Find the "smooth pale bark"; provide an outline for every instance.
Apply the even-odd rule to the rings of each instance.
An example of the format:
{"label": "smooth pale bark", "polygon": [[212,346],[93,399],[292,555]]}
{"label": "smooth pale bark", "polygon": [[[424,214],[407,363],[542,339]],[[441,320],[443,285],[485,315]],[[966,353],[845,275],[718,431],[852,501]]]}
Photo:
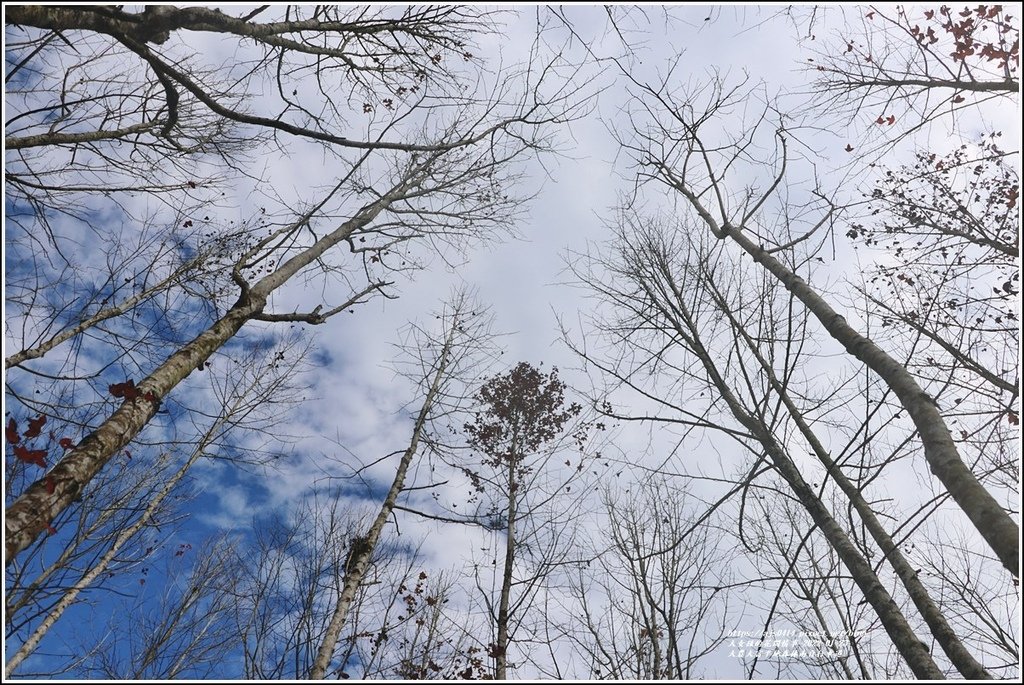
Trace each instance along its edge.
{"label": "smooth pale bark", "polygon": [[732,240],[781,282],[818,320],[832,337],[850,353],[878,375],[894,393],[908,413],[921,437],[925,459],[931,471],[944,486],[1006,568],[1015,576],[1019,576],[1019,528],[1007,512],[981,484],[962,460],[946,424],[933,399],[923,391],[912,375],[900,364],[871,340],[858,332],[800,277],[748,237],[741,227],[719,225],[689,188],[681,183],[672,183],[689,201],[716,238]]}
{"label": "smooth pale bark", "polygon": [[[726,403],[734,417],[760,444],[776,470],[783,478],[840,559],[872,608],[895,646],[917,678],[937,680],[945,677],[869,563],[802,476],[798,468],[765,425],[746,410],[718,371],[712,358],[699,339],[696,326],[683,300],[683,295],[672,282],[667,289],[654,287],[642,273],[637,273],[638,284],[646,291],[649,300],[700,361],[711,383]],[[668,279],[672,278],[666,261],[653,265]]]}
{"label": "smooth pale bark", "polygon": [[400,460],[396,474],[378,513],[365,536],[365,542],[348,564],[343,583],[330,622],[319,647],[309,674],[309,679],[316,680],[325,678],[341,633],[376,546],[404,486],[408,470],[416,453],[428,418],[449,367],[455,334],[458,329],[461,309],[457,308],[443,346],[437,370],[417,417],[410,442]]}
{"label": "smooth pale bark", "polygon": [[[738,421],[758,440],[778,472],[782,476],[845,566],[877,616],[895,646],[917,678],[937,680],[945,677],[932,658],[924,642],[920,640],[870,564],[803,478],[795,464],[769,431],[756,418],[745,411],[724,384],[724,379],[718,377],[713,381]],[[709,373],[718,376],[705,366]]]}
{"label": "smooth pale bark", "polygon": [[421,180],[425,170],[421,167],[377,201],[365,207],[354,217],[301,252],[286,261],[275,271],[245,290],[237,303],[222,317],[190,342],[178,350],[138,385],[140,396],[126,401],[75,448],[69,452],[44,476],[31,485],[7,508],[5,516],[5,561],[8,565],[48,527],[53,519],[72,503],[84,487],[116,453],[129,444],[154,416],[162,399],[221,347],[235,336],[245,323],[259,316],[265,307],[270,294],[333,247],[366,225]]}
{"label": "smooth pale bark", "polygon": [[719,308],[742,338],[759,363],[774,391],[782,401],[798,429],[828,473],[853,505],[865,527],[884,554],[939,644],[952,663],[965,678],[976,680],[992,678],[982,664],[975,659],[953,630],[921,581],[916,571],[892,539],[861,492],[842,472],[811,428],[768,362],[761,354],[756,344],[732,315],[719,293],[712,291]]}

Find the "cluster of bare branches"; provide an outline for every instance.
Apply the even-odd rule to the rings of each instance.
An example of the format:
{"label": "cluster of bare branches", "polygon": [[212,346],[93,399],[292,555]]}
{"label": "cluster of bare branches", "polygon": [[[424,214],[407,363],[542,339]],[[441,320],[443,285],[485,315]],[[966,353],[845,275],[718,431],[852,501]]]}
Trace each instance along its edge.
{"label": "cluster of bare branches", "polygon": [[[70,157],[114,174],[116,165],[105,158],[98,162],[75,146],[95,144],[120,149],[128,136],[125,159],[133,160],[139,135],[156,145],[156,160],[170,156],[161,147],[182,129],[220,141],[223,135],[203,129],[205,120],[235,127],[253,145],[264,131],[325,145],[339,174],[290,217],[252,219],[242,227],[214,227],[215,220],[190,213],[189,196],[207,183],[192,177],[174,186],[182,227],[202,241],[177,247],[171,264],[123,277],[138,284],[131,290],[120,287],[127,263],[114,259],[91,297],[75,289],[57,306],[23,312],[24,350],[7,361],[22,370],[28,358],[95,334],[101,349],[147,348],[115,395],[125,401],[104,419],[92,418],[73,449],[7,507],[6,545],[8,564],[37,537],[91,479],[150,423],[175,388],[233,340],[249,321],[320,324],[393,287],[395,275],[416,268],[431,250],[443,254],[510,231],[523,205],[515,190],[523,159],[547,147],[548,125],[572,119],[581,104],[578,87],[562,78],[568,66],[557,56],[485,79],[467,49],[456,61],[447,53],[466,44],[467,33],[487,28],[487,14],[455,10],[314,11],[310,17],[296,17],[289,8],[281,20],[260,24],[261,11],[239,19],[204,9],[149,8],[139,13],[94,8],[20,7],[7,14],[8,24],[26,32],[10,81],[34,89],[20,98],[27,108],[8,124],[9,148],[38,152],[41,162],[25,156],[11,168],[15,176],[39,179],[51,163],[59,176],[77,171],[57,154],[70,144]],[[14,238],[24,251],[64,255],[71,270],[77,265],[60,246],[75,241],[101,210],[122,221],[132,222],[109,178],[82,186],[62,176],[59,182],[41,181],[11,201],[29,213]],[[326,121],[290,111],[270,118],[244,112],[222,89],[256,90],[258,80],[272,70],[282,80],[300,79],[316,83]],[[225,67],[207,74],[180,41],[194,29],[240,39],[259,35],[266,52],[237,76]],[[339,136],[352,125],[338,118],[354,114],[346,87],[404,89],[401,97],[360,135]],[[273,311],[272,298],[287,282],[318,277],[338,295],[299,311]],[[121,69],[148,94],[138,106],[89,69]],[[52,205],[88,208],[81,222],[54,228]],[[113,200],[107,208],[51,196],[55,188]],[[20,299],[31,309],[44,282],[28,274]],[[136,306],[156,301],[158,322],[136,323]],[[72,94],[50,88],[47,78],[71,83],[88,92]],[[69,108],[67,128],[47,121],[61,107]],[[237,163],[228,150],[217,151],[222,171]],[[152,350],[153,330],[175,332]],[[110,107],[137,122],[111,121]],[[29,105],[33,97],[57,99],[53,104]],[[118,50],[133,54],[142,64],[133,66]],[[67,40],[67,35],[85,36],[81,47]],[[55,250],[31,237],[45,234]],[[128,331],[111,321],[129,317]],[[190,163],[197,169],[211,162],[197,158]],[[191,107],[202,113],[196,122],[190,117]],[[145,187],[141,167],[134,180]],[[99,233],[104,241],[119,234]]]}
{"label": "cluster of bare branches", "polygon": [[[914,164],[892,168],[865,156],[860,177],[872,186],[859,197],[830,185],[800,121],[762,87],[721,77],[700,84],[688,80],[679,61],[652,81],[627,59],[616,64],[629,87],[631,127],[616,134],[635,164],[637,187],[610,222],[615,239],[574,256],[573,269],[597,300],[590,328],[569,344],[602,381],[593,399],[606,415],[622,420],[673,427],[685,442],[710,433],[739,446],[746,458],[732,459],[732,484],[707,510],[706,519],[727,512],[736,518],[738,542],[754,557],[750,582],[776,594],[764,607],[766,633],[777,620],[831,636],[844,648],[802,663],[808,672],[846,678],[913,673],[917,677],[987,678],[1017,667],[1017,647],[991,649],[1007,636],[967,599],[980,593],[998,594],[1000,611],[1012,610],[1018,573],[1017,469],[1010,464],[1019,423],[1017,306],[1019,238],[1014,226],[1020,179],[994,131],[951,152],[917,151]],[[935,38],[898,7],[893,17],[869,7],[865,19],[885,27],[850,33],[844,52],[828,47],[828,59],[810,60],[823,80],[815,85],[814,114],[835,116],[837,99],[849,97],[853,114],[903,101],[908,111],[873,122],[882,127],[905,117],[903,137],[886,141],[889,150],[937,117],[932,96],[961,106],[970,91],[1005,98],[1017,92],[1015,26],[996,5],[954,12],[948,7],[924,12],[945,34]],[[860,299],[838,294],[821,265],[858,246],[875,262],[865,278],[851,278]],[[970,546],[984,569],[958,601],[948,591],[972,570],[960,560],[938,574],[918,556]],[[869,649],[864,634],[883,629],[900,660],[895,666]],[[788,657],[775,662],[758,652],[746,660],[750,677],[776,664],[781,675],[801,660]],[[671,460],[689,479],[713,480],[685,448]],[[957,544],[940,539],[947,525],[960,531]],[[921,485],[918,494],[896,485],[908,477]]]}
{"label": "cluster of bare branches", "polygon": [[[610,53],[599,54],[567,11],[536,11],[536,33],[517,61],[484,59],[485,43],[502,40],[508,11],[461,7],[261,6],[244,12],[200,7],[20,6],[7,7],[6,248],[5,677],[328,679],[510,679],[518,677],[689,680],[731,672],[751,678],[920,679],[1013,677],[1019,670],[1019,293],[1019,152],[998,129],[967,137],[960,120],[1019,97],[1019,20],[1001,6],[785,11],[811,47],[809,94],[774,96],[769,85],[717,74],[697,80],[679,57],[648,70],[644,28],[673,14],[606,9]],[[339,447],[278,511],[216,521],[204,504],[236,477],[257,492],[302,421],[314,337],[370,302],[398,298],[413,274],[515,233],[536,190],[533,161],[556,149],[556,129],[590,114],[594,67],[610,71],[625,100],[610,129],[628,167],[629,190],[607,216],[607,240],[570,251],[570,270],[593,306],[561,337],[593,383],[575,390],[556,367],[503,361],[491,309],[465,287],[397,333],[395,358],[394,421],[370,452],[345,443],[344,416],[335,415]],[[834,161],[821,144],[822,127],[855,139]],[[951,145],[933,146],[928,134],[942,128]]]}

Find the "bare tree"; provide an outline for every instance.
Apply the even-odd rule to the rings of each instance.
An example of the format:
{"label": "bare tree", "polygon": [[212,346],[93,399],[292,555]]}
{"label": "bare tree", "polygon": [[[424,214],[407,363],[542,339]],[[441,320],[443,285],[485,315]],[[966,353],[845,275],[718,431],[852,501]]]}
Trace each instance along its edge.
{"label": "bare tree", "polygon": [[[461,131],[452,139],[416,142],[392,127],[424,105],[446,107],[445,97],[457,94],[462,84],[449,62],[474,60],[470,47],[478,35],[495,31],[498,14],[461,8],[392,8],[288,7],[282,12],[267,5],[237,18],[218,10],[196,7],[157,6],[133,12],[118,8],[25,6],[5,12],[6,24],[25,39],[12,42],[13,64],[6,75],[9,89],[18,95],[5,135],[6,149],[20,151],[9,173],[15,188],[34,204],[73,211],[61,197],[85,192],[170,194],[187,198],[207,181],[198,162],[218,158],[238,166],[245,151],[269,139],[283,150],[289,139],[308,139],[338,152],[389,148],[425,152],[458,146],[495,131],[481,120],[481,128]],[[251,40],[238,65],[204,64],[185,49],[190,35],[212,36],[241,45]],[[385,119],[383,130],[366,138],[354,131],[376,109],[375,123]],[[257,96],[266,104],[252,111]],[[262,117],[259,110],[277,113]]]}
{"label": "bare tree", "polygon": [[704,673],[701,662],[723,645],[730,623],[727,588],[731,583],[731,553],[723,543],[724,535],[710,525],[694,525],[694,507],[668,478],[643,473],[651,478],[630,494],[617,494],[607,487],[602,499],[610,537],[598,539],[596,559],[580,568],[573,584],[573,623],[581,624],[570,632],[596,678],[655,680],[699,679]]}
{"label": "bare tree", "polygon": [[[152,583],[162,587],[155,601],[141,593],[137,603],[128,603],[118,615],[99,646],[90,650],[91,657],[83,665],[84,672],[108,679],[173,679],[185,677],[208,677],[223,665],[223,661],[233,647],[230,620],[237,569],[230,565],[237,560],[232,543],[221,538],[193,551],[191,544],[183,543],[170,559],[167,583]],[[196,559],[189,569],[179,569],[189,555]],[[129,620],[132,627],[124,625]]]}
{"label": "bare tree", "polygon": [[399,586],[402,600],[411,620],[403,623],[400,634],[391,638],[392,644],[397,644],[394,661],[380,670],[383,676],[409,680],[454,679],[477,679],[485,674],[483,650],[471,640],[475,627],[471,618],[463,611],[453,610],[449,603],[457,595],[458,577],[450,572],[438,574],[430,579],[424,571],[416,577],[414,586]]}
{"label": "bare tree", "polygon": [[[932,395],[926,392],[910,372],[872,339],[857,331],[824,297],[801,276],[786,255],[831,228],[838,211],[817,188],[810,188],[806,202],[795,206],[785,199],[798,188],[787,184],[791,159],[784,124],[771,121],[772,109],[766,106],[738,135],[721,132],[729,141],[704,139],[717,124],[716,117],[723,117],[747,96],[740,88],[728,90],[718,81],[704,93],[681,99],[668,85],[656,86],[636,83],[637,96],[643,98],[650,128],[637,131],[636,140],[628,144],[646,170],[642,173],[676,191],[685,211],[716,239],[734,244],[787,288],[809,310],[834,340],[881,378],[897,397],[919,432],[925,462],[1003,564],[1015,576],[1018,572],[1019,528],[1007,512],[967,466]],[[728,184],[742,165],[767,163],[773,172],[763,189],[748,186],[745,190],[733,190]],[[767,162],[751,158],[751,146],[775,139]],[[675,104],[683,99],[688,103],[681,108]],[[772,235],[771,228],[778,227],[779,235]]]}
{"label": "bare tree", "polygon": [[[190,257],[184,257],[186,237],[178,235],[163,236],[156,230],[151,236],[148,231],[128,245],[123,244],[110,250],[93,277],[93,265],[79,262],[73,265],[65,259],[54,272],[37,264],[39,257],[7,271],[7,306],[12,307],[12,315],[7,321],[9,339],[21,341],[21,348],[4,358],[5,368],[17,367],[30,360],[39,359],[56,348],[111,320],[140,310],[145,305],[190,281],[195,289],[202,281],[210,249]],[[16,322],[21,330],[15,331],[10,328]]]}
{"label": "bare tree", "polygon": [[163,452],[155,461],[128,468],[131,462],[147,461],[144,453],[124,460],[114,479],[123,483],[97,483],[87,489],[80,503],[66,511],[73,534],[60,541],[64,544],[57,555],[37,576],[25,578],[37,558],[46,560],[42,543],[14,565],[7,589],[6,623],[11,630],[31,630],[5,664],[5,673],[10,674],[38,648],[45,635],[79,599],[82,594],[103,585],[110,585],[110,579],[129,568],[139,569],[160,545],[153,539],[154,531],[159,529],[166,538],[169,524],[181,520],[182,499],[194,466],[202,459],[230,458],[226,446],[242,439],[239,429],[258,427],[267,432],[276,422],[280,410],[295,394],[295,382],[305,357],[300,346],[283,344],[267,349],[251,348],[239,369],[226,369],[213,380],[222,409],[191,446],[187,458],[175,464],[174,453],[182,448],[174,445],[155,446]]}
{"label": "bare tree", "polygon": [[705,269],[701,283],[718,309],[729,322],[738,339],[742,340],[770,385],[771,390],[783,404],[798,433],[805,441],[836,485],[846,497],[871,537],[890,564],[937,640],[958,670],[967,678],[990,678],[985,669],[964,646],[921,581],[916,571],[895,542],[858,486],[846,477],[808,421],[805,411],[801,410],[783,381],[776,374],[772,366],[759,349],[759,344],[732,312],[740,308],[729,302],[717,285],[713,273]]}
{"label": "bare tree", "polygon": [[333,493],[307,493],[300,504],[267,520],[253,521],[253,540],[238,552],[242,555],[234,611],[234,626],[242,654],[241,677],[248,679],[267,679],[298,678],[308,673],[327,625],[329,609],[323,599],[323,589],[330,586],[343,570],[352,539],[357,535],[358,516],[353,512],[344,512]]}
{"label": "bare tree", "polygon": [[[437,53],[413,51],[402,40],[415,45],[425,31],[424,44],[456,45],[467,26],[460,11],[415,10],[383,24],[365,15],[350,24],[316,10],[311,18],[254,28],[253,15],[237,21],[221,13],[196,8],[149,10],[133,15],[117,10],[25,8],[6,15],[9,22],[61,33],[79,29],[104,48],[118,44],[144,61],[159,101],[143,107],[158,122],[145,130],[173,137],[177,126],[186,119],[185,100],[204,116],[317,141],[344,155],[340,177],[296,215],[271,226],[253,221],[249,230],[217,243],[219,298],[235,297],[235,302],[207,320],[190,342],[166,346],[158,361],[139,369],[146,376],[137,383],[130,377],[118,390],[124,403],[106,418],[89,426],[90,433],[41,479],[29,486],[7,508],[6,548],[8,564],[64,509],[117,451],[125,447],[147,425],[172,390],[252,321],[320,324],[389,288],[389,274],[414,269],[422,256],[413,249],[448,251],[510,229],[522,203],[513,192],[521,160],[544,147],[547,125],[570,119],[578,101],[576,87],[559,80],[564,63],[557,56],[545,63],[499,73],[494,83],[485,83],[474,70],[452,65]],[[364,140],[338,136],[339,118],[351,112],[352,101],[328,100],[329,121],[316,119],[299,128],[285,120],[245,114],[198,84],[204,79],[185,73],[183,65],[155,52],[165,33],[200,26],[239,36],[265,35],[262,44],[284,65],[292,56],[300,59],[291,74],[336,75],[360,88],[386,84],[405,91],[409,101],[388,98],[392,106]],[[293,279],[311,277],[320,272],[327,289],[343,293],[302,311],[271,311],[272,296]],[[323,47],[284,37],[309,31],[327,42]],[[68,144],[63,134],[44,134],[40,147]],[[394,65],[376,50],[389,46],[399,40]],[[104,92],[88,100],[108,106],[119,99]],[[62,44],[37,37],[45,46],[25,64]],[[328,95],[337,95],[338,80],[320,82]],[[86,78],[82,87],[104,88],[102,82]],[[352,258],[345,264],[337,253],[346,246]],[[97,114],[96,130],[109,113]],[[106,65],[109,54],[95,57]]]}
{"label": "bare tree", "polygon": [[[710,390],[711,397],[697,401],[710,407],[703,412],[640,389],[662,407],[661,415],[624,415],[637,419],[719,429],[747,446],[752,453],[761,455],[753,467],[743,467],[753,475],[762,459],[776,471],[848,570],[910,668],[918,675],[942,673],[918,638],[904,614],[848,531],[842,526],[806,478],[787,446],[792,441],[785,428],[791,417],[773,371],[744,360],[743,333],[733,329],[733,311],[755,329],[745,334],[770,347],[779,346],[775,363],[794,364],[796,359],[789,347],[802,343],[780,333],[796,323],[778,319],[793,316],[792,307],[777,309],[777,300],[768,294],[780,287],[767,276],[761,276],[761,294],[748,301],[759,303],[751,307],[733,301],[726,304],[712,283],[754,281],[721,271],[722,244],[710,245],[697,236],[687,244],[684,231],[623,217],[614,256],[603,262],[603,271],[583,274],[589,284],[619,311],[616,320],[603,328],[625,347],[644,352],[623,354],[622,368],[607,369],[629,387],[635,387],[634,377],[647,365],[659,374],[680,372],[678,383],[695,382]],[[707,414],[714,407],[740,424],[740,430],[725,428]],[[836,477],[827,453],[817,452],[825,458],[830,477]],[[686,351],[693,359],[680,358],[673,350]],[[630,368],[632,359],[640,359],[641,369]],[[849,494],[861,498],[856,488],[848,487]],[[795,372],[784,366],[783,378]]]}
{"label": "bare tree", "polygon": [[417,326],[404,354],[414,355],[414,382],[423,389],[422,403],[416,414],[408,446],[401,452],[393,480],[375,517],[365,532],[353,538],[353,545],[344,567],[343,579],[339,584],[334,611],[309,674],[310,679],[322,679],[326,676],[341,633],[360,585],[386,525],[392,516],[399,497],[404,491],[409,470],[421,447],[421,442],[430,441],[430,435],[441,431],[441,420],[450,421],[466,400],[466,389],[478,375],[480,368],[493,354],[489,340],[490,317],[463,291],[454,295],[435,318],[440,319],[439,331],[432,334]]}
{"label": "bare tree", "polygon": [[[303,678],[313,671],[342,592],[346,568],[364,552],[360,540],[374,514],[368,507],[357,513],[345,505],[339,491],[307,493],[301,508],[256,526],[253,546],[239,550],[242,567],[233,604],[234,625],[242,657],[242,677],[249,679]],[[362,579],[350,603],[325,678],[449,678],[481,661],[472,645],[471,622],[449,602],[453,590],[442,574],[431,575],[422,570],[419,550],[384,532],[365,567]]]}
{"label": "bare tree", "polygon": [[969,542],[959,531],[937,530],[936,544],[915,547],[921,566],[918,573],[937,585],[941,603],[959,609],[949,612],[951,622],[962,635],[978,646],[979,653],[984,654],[990,670],[995,677],[1013,678],[1020,669],[1020,635],[1012,616],[1018,601],[1018,585],[1006,582],[1005,574],[994,574],[973,551]]}
{"label": "bare tree", "polygon": [[987,469],[1005,490],[1018,491],[1019,469],[1011,447],[1018,424],[1019,339],[1014,299],[1019,292],[1019,272],[1015,264],[1020,252],[1015,218],[1020,176],[997,144],[998,134],[992,134],[976,145],[965,143],[948,155],[918,151],[911,165],[886,170],[867,195],[868,204],[865,219],[853,222],[846,234],[857,246],[883,253],[885,262],[866,275],[864,289],[865,306],[882,322],[877,337],[908,358],[907,370],[937,390],[934,397],[940,407],[956,407],[957,415],[952,429],[962,451]]}
{"label": "bare tree", "polygon": [[[879,627],[878,617],[858,596],[853,579],[845,573],[842,561],[829,545],[819,545],[812,521],[784,495],[786,487],[780,482],[775,492],[771,486],[760,489],[758,497],[749,498],[746,504],[752,511],[745,523],[747,538],[755,541],[760,573],[776,582],[774,590],[765,600],[765,629],[781,620],[795,627],[795,633],[784,648],[780,659],[771,648],[746,660],[748,677],[753,678],[772,665],[776,670],[774,677],[804,677],[849,679],[896,678],[905,673],[900,662],[894,663],[871,636]],[[841,501],[835,501],[834,509],[841,509]],[[865,550],[864,555],[870,559],[873,552]]]}

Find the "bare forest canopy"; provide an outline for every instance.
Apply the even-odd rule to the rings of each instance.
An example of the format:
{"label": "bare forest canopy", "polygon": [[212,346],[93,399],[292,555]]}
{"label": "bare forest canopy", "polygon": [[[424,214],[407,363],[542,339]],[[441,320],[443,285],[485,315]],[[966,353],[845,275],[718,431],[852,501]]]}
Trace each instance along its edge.
{"label": "bare forest canopy", "polygon": [[5,398],[5,679],[1011,679],[1020,677],[1020,167],[1019,6],[357,6],[5,5]]}

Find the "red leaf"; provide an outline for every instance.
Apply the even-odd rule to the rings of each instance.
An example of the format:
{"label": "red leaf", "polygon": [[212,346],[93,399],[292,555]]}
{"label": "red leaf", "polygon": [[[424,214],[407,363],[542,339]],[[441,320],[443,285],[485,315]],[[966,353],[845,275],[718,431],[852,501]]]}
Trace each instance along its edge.
{"label": "red leaf", "polygon": [[886,120],[887,124],[891,126],[895,123],[896,119],[895,115],[890,115]]}
{"label": "red leaf", "polygon": [[885,119],[884,115],[880,115],[876,121],[876,124],[881,125],[885,123]]}
{"label": "red leaf", "polygon": [[123,383],[111,384],[108,388],[110,394],[115,397],[130,400],[135,399],[140,394],[132,379],[129,379]]}
{"label": "red leaf", "polygon": [[46,416],[40,415],[34,419],[29,419],[28,424],[28,428],[25,433],[25,438],[33,438],[38,437],[41,433],[42,427],[46,421]]}
{"label": "red leaf", "polygon": [[964,102],[965,98],[960,95],[956,95],[952,100],[953,104],[958,104]]}
{"label": "red leaf", "polygon": [[855,148],[851,145],[849,144],[843,149],[848,152],[852,152],[854,149]]}
{"label": "red leaf", "polygon": [[876,12],[872,11],[866,14],[866,18],[870,19],[868,20],[873,20],[875,13]]}
{"label": "red leaf", "polygon": [[1008,422],[1012,425],[1019,425],[1020,421],[1018,416],[1014,411],[1009,411],[1007,415]]}
{"label": "red leaf", "polygon": [[37,465],[41,468],[46,468],[45,458],[47,454],[46,450],[30,450],[22,445],[15,445],[13,450],[16,458],[21,461]]}
{"label": "red leaf", "polygon": [[50,535],[54,535],[57,533],[57,529],[51,524],[47,524],[47,530]]}
{"label": "red leaf", "polygon": [[931,20],[934,16],[934,10],[929,10],[924,13],[925,18]]}
{"label": "red leaf", "polygon": [[55,490],[56,483],[52,476],[47,475],[45,480],[45,484],[46,488],[48,494],[53,494]]}
{"label": "red leaf", "polygon": [[5,433],[6,441],[10,444],[14,445],[20,442],[20,437],[17,431],[17,424],[14,418],[12,417],[7,425]]}
{"label": "red leaf", "polygon": [[68,450],[74,449],[76,445],[72,441],[69,437],[65,437],[60,439],[59,444],[63,449]]}

